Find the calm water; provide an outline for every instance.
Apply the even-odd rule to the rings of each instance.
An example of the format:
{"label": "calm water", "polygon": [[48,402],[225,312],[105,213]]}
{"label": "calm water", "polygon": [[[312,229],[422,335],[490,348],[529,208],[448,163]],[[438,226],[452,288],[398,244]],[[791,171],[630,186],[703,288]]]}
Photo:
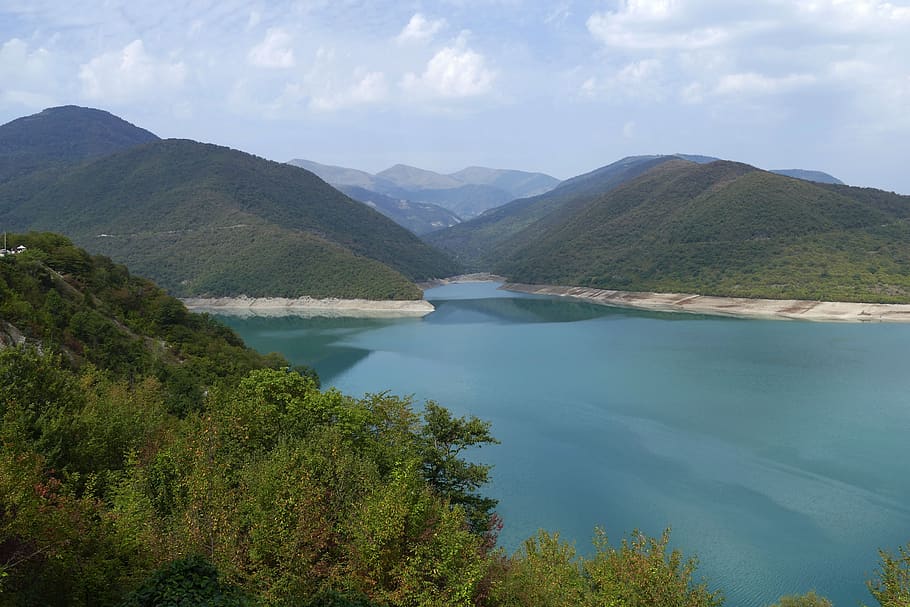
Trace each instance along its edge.
{"label": "calm water", "polygon": [[490,283],[450,285],[426,292],[438,311],[422,319],[225,319],[253,348],[283,353],[294,362],[314,365],[325,383],[353,395],[386,390],[439,402],[459,414],[472,414],[491,421],[501,445],[479,449],[475,458],[495,465],[492,493],[506,522],[500,542],[511,551],[540,527],[559,531],[587,553],[594,526],[603,526],[614,540],[636,528],[655,535],[672,525],[674,544],[700,557],[700,572],[726,593],[728,606],[765,606],[784,594],[817,590],[842,607],[873,602],[863,583],[877,565],[877,547],[894,549],[910,540],[910,369],[910,325],[865,325],[739,320],[616,310],[593,305],[503,292]]}

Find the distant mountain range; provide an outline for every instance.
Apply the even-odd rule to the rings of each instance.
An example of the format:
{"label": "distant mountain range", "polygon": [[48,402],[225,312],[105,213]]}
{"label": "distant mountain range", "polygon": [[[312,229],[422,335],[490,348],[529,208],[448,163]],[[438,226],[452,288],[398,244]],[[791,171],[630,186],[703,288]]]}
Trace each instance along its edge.
{"label": "distant mountain range", "polygon": [[295,159],[288,163],[312,171],[331,184],[337,187],[356,187],[387,196],[397,201],[417,202],[436,205],[450,211],[462,219],[473,217],[512,200],[545,192],[559,184],[559,180],[548,175],[523,171],[472,167],[450,174],[442,174],[420,168],[399,164],[374,175],[354,169],[317,163],[309,160]]}
{"label": "distant mountain range", "polygon": [[[162,140],[101,111],[63,107],[69,119],[81,123],[69,164],[55,163],[55,170],[33,170],[0,184],[0,225],[9,230],[51,230],[66,234],[91,251],[104,254],[155,280],[175,295],[311,296],[380,299],[415,299],[422,294],[412,281],[455,274],[459,268],[445,255],[421,242],[417,237],[362,203],[356,202],[307,171],[226,148],[182,140]],[[56,149],[55,145],[40,146],[45,133],[54,133],[59,111],[45,111],[24,122],[32,125],[31,150]],[[8,156],[19,157],[16,146],[8,146]],[[21,132],[21,121],[14,121],[15,132]],[[108,148],[108,156],[93,152]],[[8,125],[0,128],[0,137],[7,132]]]}
{"label": "distant mountain range", "polygon": [[582,286],[635,291],[684,292],[733,296],[861,301],[910,301],[910,198],[878,190],[794,179],[739,163],[706,160],[700,164],[675,156],[634,156],[570,180],[544,195],[512,202],[475,219],[427,236],[427,241],[446,250],[471,269],[491,271],[518,282]]}

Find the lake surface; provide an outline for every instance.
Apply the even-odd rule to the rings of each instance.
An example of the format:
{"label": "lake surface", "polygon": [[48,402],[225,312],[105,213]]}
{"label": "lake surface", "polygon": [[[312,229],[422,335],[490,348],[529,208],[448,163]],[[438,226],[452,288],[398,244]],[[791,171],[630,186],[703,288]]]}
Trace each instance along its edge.
{"label": "lake surface", "polygon": [[602,526],[614,542],[637,527],[653,536],[672,525],[673,544],[700,557],[699,572],[726,593],[728,606],[763,607],[782,595],[815,589],[841,607],[874,602],[863,583],[877,567],[879,546],[894,551],[910,539],[910,324],[844,324],[746,320],[626,311],[578,302],[503,292],[494,283],[466,283],[428,290],[425,295],[438,309],[422,319],[372,319],[224,318],[250,345],[262,351],[279,351],[295,363],[314,365],[325,384],[353,395],[386,390],[437,401],[459,415],[471,414],[490,421],[502,444],[477,450],[474,459],[495,465],[489,494],[501,500],[498,510],[506,522],[500,541],[510,552],[539,528],[558,531],[588,553],[594,526]]}

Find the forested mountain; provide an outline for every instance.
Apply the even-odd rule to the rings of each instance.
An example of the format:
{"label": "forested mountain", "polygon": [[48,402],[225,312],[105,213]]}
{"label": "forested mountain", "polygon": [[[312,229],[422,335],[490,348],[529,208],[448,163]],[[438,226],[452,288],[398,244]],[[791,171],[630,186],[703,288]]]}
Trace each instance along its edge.
{"label": "forested mountain", "polygon": [[151,277],[175,295],[311,296],[380,299],[414,299],[422,295],[412,281],[454,274],[458,269],[451,260],[377,212],[345,196],[309,172],[223,147],[182,140],[163,140],[137,147],[50,175],[35,174],[0,185],[0,223],[11,230],[39,229],[61,231],[92,251],[103,253]]}
{"label": "forested mountain", "polygon": [[[530,224],[497,245],[495,253],[486,259],[486,268],[518,282],[570,285],[637,291],[677,292],[754,297],[896,302],[910,301],[910,227],[905,220],[910,214],[910,197],[844,186],[816,184],[771,173],[726,160],[701,165],[673,158],[599,196],[571,200],[559,210]],[[469,222],[448,231],[470,229]]]}
{"label": "forested mountain", "polygon": [[353,186],[379,193],[399,200],[428,203],[440,206],[452,212],[462,219],[469,218],[514,199],[542,193],[551,189],[559,183],[557,179],[541,173],[478,167],[470,167],[448,175],[402,164],[396,165],[374,175],[353,169],[316,163],[308,160],[294,159],[289,163],[312,171],[336,187]]}
{"label": "forested mountain", "polygon": [[104,156],[132,147],[158,140],[157,136],[133,125],[105,111],[74,106],[63,106],[47,109],[37,114],[17,119],[0,126],[0,182],[36,171],[82,161],[89,158]]}
{"label": "forested mountain", "polygon": [[625,158],[585,174],[566,180],[550,191],[534,197],[519,199],[489,211],[471,220],[445,230],[426,235],[425,240],[454,256],[457,260],[471,270],[486,270],[500,253],[499,248],[521,231],[548,217],[547,223],[551,223],[585,205],[595,198],[656,166],[675,158],[674,156],[635,156]]}

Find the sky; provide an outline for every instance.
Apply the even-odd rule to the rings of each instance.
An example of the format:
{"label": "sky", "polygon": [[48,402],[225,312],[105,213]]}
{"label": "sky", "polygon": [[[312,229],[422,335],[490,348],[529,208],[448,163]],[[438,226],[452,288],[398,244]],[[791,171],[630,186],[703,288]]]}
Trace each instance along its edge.
{"label": "sky", "polygon": [[164,137],[187,138],[229,146],[279,161],[301,158],[376,172],[400,162],[447,173],[472,165],[542,171],[564,180],[633,154],[704,154],[766,167],[826,170],[848,183],[910,193],[910,0],[691,0],[537,1],[511,0],[368,1],[116,0],[0,0],[0,124],[53,106],[71,104],[101,108]]}

